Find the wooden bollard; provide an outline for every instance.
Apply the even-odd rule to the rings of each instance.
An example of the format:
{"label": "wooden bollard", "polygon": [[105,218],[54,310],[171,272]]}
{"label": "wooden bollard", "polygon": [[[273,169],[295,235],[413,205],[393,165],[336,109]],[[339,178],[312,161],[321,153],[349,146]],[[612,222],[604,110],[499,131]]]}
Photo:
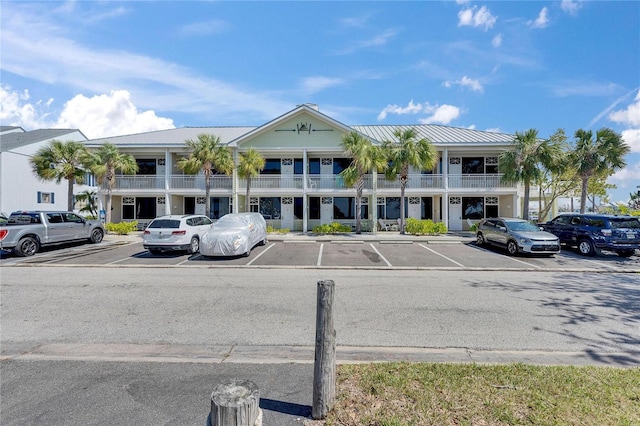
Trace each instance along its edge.
{"label": "wooden bollard", "polygon": [[325,280],[317,282],[317,308],[315,353],[312,418],[317,420],[325,418],[335,403],[336,359],[336,334],[333,319],[333,304],[335,283],[331,280]]}
{"label": "wooden bollard", "polygon": [[259,407],[259,390],[256,384],[247,380],[234,379],[217,385],[211,396],[211,426],[262,426],[262,413]]}

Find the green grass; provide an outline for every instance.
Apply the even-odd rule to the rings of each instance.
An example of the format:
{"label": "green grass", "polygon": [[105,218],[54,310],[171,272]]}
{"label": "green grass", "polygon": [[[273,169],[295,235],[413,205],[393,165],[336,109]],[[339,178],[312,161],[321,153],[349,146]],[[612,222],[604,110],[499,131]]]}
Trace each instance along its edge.
{"label": "green grass", "polygon": [[424,425],[640,425],[640,368],[623,369],[604,367],[536,366],[520,364],[499,365],[400,363],[342,365],[338,368],[336,405],[327,419],[326,425],[391,426]]}

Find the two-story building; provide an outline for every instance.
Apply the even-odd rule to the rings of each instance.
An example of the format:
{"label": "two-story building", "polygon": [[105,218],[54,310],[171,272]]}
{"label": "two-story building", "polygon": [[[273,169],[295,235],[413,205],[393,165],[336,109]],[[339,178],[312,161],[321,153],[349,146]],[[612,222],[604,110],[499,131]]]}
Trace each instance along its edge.
{"label": "two-story building", "polygon": [[[258,127],[190,127],[90,140],[85,143],[91,149],[107,142],[134,156],[139,166],[138,174],[117,176],[113,197],[112,218],[113,222],[137,220],[142,226],[157,216],[168,214],[205,213],[205,203],[209,203],[212,217],[217,218],[229,212],[245,211],[246,181],[238,176],[236,171],[231,175],[218,174],[212,177],[210,199],[205,200],[204,175],[187,175],[177,167],[178,160],[187,155],[185,140],[197,138],[199,134],[215,135],[232,150],[236,164],[241,153],[252,147],[258,150],[267,161],[259,176],[251,179],[250,196],[250,210],[260,212],[273,227],[305,232],[318,225],[337,221],[346,224],[355,224],[355,189],[346,186],[339,173],[351,164],[341,147],[342,136],[351,131],[357,131],[377,144],[385,140],[394,140],[394,131],[399,127],[416,129],[419,138],[426,138],[437,148],[440,158],[434,170],[411,170],[407,184],[405,198],[407,217],[445,222],[449,230],[461,230],[485,217],[520,215],[518,184],[504,182],[498,167],[498,158],[501,152],[509,149],[514,137],[508,134],[426,124],[407,126],[375,125],[346,125],[324,114],[313,104],[304,104]],[[380,220],[395,224],[400,216],[400,181],[388,181],[384,175],[373,170],[366,176],[362,202],[362,215],[365,230],[373,230]]]}

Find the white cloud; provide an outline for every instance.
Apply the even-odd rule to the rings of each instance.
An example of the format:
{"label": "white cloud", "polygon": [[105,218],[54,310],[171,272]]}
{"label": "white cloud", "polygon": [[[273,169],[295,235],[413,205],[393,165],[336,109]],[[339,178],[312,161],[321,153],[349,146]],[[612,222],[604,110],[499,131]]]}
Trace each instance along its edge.
{"label": "white cloud", "polygon": [[493,27],[497,20],[497,16],[492,15],[487,7],[483,6],[478,9],[477,6],[472,6],[474,7],[461,10],[458,14],[459,21],[458,26],[484,27],[485,31]]}
{"label": "white cloud", "polygon": [[634,100],[635,102],[631,104],[625,109],[617,111],[611,112],[608,117],[611,120],[615,122],[620,123],[627,125],[636,126],[640,127],[640,89],[638,92]]}
{"label": "white cloud", "polygon": [[502,34],[497,34],[492,40],[492,46],[495,47],[500,47],[502,44]]}
{"label": "white cloud", "polygon": [[578,10],[582,7],[582,6],[580,1],[568,0],[562,0],[561,3],[561,7],[563,11],[572,15],[576,15]]}
{"label": "white cloud", "polygon": [[479,81],[480,80],[475,80],[465,76],[461,80],[451,81],[446,81],[442,84],[448,88],[454,85],[458,85],[463,87],[467,87],[471,90],[477,92],[483,92],[483,87]]}
{"label": "white cloud", "polygon": [[448,124],[452,121],[456,119],[460,116],[460,109],[454,106],[445,104],[440,106],[429,106],[424,110],[432,114],[424,119],[420,119],[419,122],[423,124],[431,124],[435,123],[442,124]]}
{"label": "white cloud", "polygon": [[627,187],[636,190],[636,186],[639,181],[640,183],[640,161],[634,164],[630,164],[625,168],[616,172],[616,173],[609,177],[608,180],[615,182],[621,183],[623,187]]}
{"label": "white cloud", "polygon": [[402,115],[409,114],[416,114],[423,110],[423,106],[419,103],[415,105],[411,99],[409,103],[405,108],[397,105],[387,105],[379,114],[377,118],[380,121],[385,119],[388,114]]}
{"label": "white cloud", "polygon": [[214,34],[220,34],[226,32],[230,26],[228,22],[221,20],[216,19],[208,20],[207,21],[195,22],[184,26],[178,29],[178,33],[184,36],[204,36]]}
{"label": "white cloud", "polygon": [[548,26],[549,20],[548,15],[548,11],[547,7],[543,7],[538,16],[535,20],[531,21],[528,21],[527,24],[528,25],[533,28],[545,28]]}
{"label": "white cloud", "polygon": [[402,115],[409,114],[416,115],[414,114],[424,113],[429,114],[426,118],[417,119],[419,123],[426,124],[436,123],[443,124],[447,124],[460,116],[460,108],[450,105],[432,105],[427,102],[423,103],[414,103],[412,99],[406,106],[388,105],[379,113],[378,118],[379,121],[384,120],[388,114]]}
{"label": "white cloud", "polygon": [[305,78],[302,82],[302,89],[305,93],[309,94],[313,94],[321,91],[328,88],[343,84],[345,80],[338,78],[334,78],[322,76],[313,76]]}
{"label": "white cloud", "polygon": [[334,52],[334,54],[339,55],[349,54],[359,50],[373,47],[377,47],[385,45],[393,38],[398,34],[398,31],[394,29],[388,29],[381,33],[376,35],[371,38],[364,40],[357,41],[352,43],[348,46],[340,50]]}
{"label": "white cloud", "polygon": [[635,152],[640,153],[640,128],[635,129],[631,129],[625,130],[621,132],[622,139],[630,146],[631,152]]}
{"label": "white cloud", "polygon": [[77,95],[66,103],[57,118],[50,110],[54,100],[29,102],[30,98],[28,91],[20,93],[13,91],[9,88],[0,87],[0,119],[4,125],[13,125],[22,127],[26,130],[32,130],[40,128],[67,128],[80,129],[89,139],[115,135],[138,133],[166,129],[175,128],[172,119],[157,116],[153,110],[141,111],[131,101],[129,92],[122,90],[96,96],[89,98],[83,95]]}

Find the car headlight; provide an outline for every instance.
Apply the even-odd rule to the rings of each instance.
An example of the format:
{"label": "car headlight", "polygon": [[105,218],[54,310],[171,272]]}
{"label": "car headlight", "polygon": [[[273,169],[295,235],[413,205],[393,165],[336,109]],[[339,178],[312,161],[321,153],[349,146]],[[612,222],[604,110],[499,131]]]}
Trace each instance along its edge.
{"label": "car headlight", "polygon": [[522,238],[519,238],[520,245],[521,244],[526,244],[531,242],[531,240],[530,239],[521,237]]}
{"label": "car headlight", "polygon": [[236,250],[243,244],[244,238],[243,238],[240,236],[236,236],[234,239],[233,244],[235,250],[236,248]]}

